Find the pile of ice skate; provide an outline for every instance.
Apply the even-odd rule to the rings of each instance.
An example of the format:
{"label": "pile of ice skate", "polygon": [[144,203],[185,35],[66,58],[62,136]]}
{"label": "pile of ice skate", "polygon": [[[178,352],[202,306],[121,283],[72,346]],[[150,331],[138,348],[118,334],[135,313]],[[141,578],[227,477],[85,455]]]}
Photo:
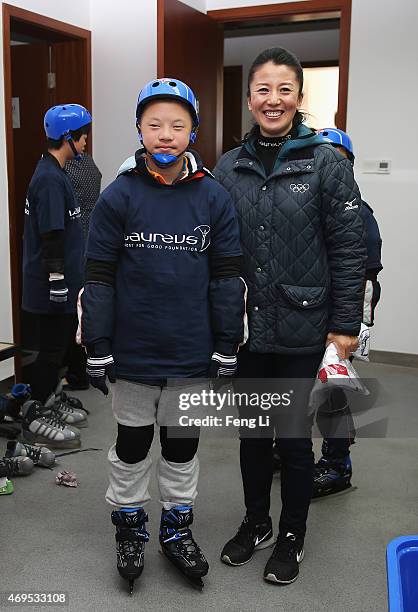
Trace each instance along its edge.
{"label": "pile of ice skate", "polygon": [[30,475],[36,466],[51,468],[55,463],[55,453],[49,449],[70,448],[77,448],[81,445],[79,428],[87,426],[87,411],[78,398],[71,397],[64,393],[60,384],[44,405],[35,400],[31,400],[31,391],[28,385],[22,383],[14,385],[9,394],[0,396],[0,435],[9,439],[5,456],[0,462],[0,495],[13,493],[12,477]]}

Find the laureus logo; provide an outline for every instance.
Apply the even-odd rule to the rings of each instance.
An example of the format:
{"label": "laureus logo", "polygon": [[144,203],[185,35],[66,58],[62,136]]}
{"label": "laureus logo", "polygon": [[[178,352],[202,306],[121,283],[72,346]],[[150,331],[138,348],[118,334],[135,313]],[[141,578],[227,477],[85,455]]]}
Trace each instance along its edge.
{"label": "laureus logo", "polygon": [[210,246],[210,226],[206,225],[199,225],[193,229],[194,234],[175,234],[152,232],[135,232],[125,235],[125,246],[136,247],[171,250],[182,250],[203,252]]}
{"label": "laureus logo", "polygon": [[206,250],[209,246],[211,241],[210,240],[210,226],[206,225],[200,225],[196,227],[195,227],[193,231],[194,231],[198,230],[201,234],[202,238],[202,246],[201,244],[200,252],[202,252]]}

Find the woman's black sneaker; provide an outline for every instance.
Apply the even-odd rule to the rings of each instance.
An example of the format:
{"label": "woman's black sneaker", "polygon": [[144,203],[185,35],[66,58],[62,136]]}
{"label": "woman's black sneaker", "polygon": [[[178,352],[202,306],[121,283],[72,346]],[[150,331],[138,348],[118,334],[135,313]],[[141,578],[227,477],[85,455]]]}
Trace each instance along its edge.
{"label": "woman's black sneaker", "polygon": [[298,537],[289,532],[286,536],[279,534],[276,545],[270,558],[267,562],[264,572],[264,579],[270,582],[282,584],[289,584],[293,582],[297,579],[299,572],[299,564],[302,560],[304,556],[304,550],[303,546],[304,542],[303,538]]}
{"label": "woman's black sneaker", "polygon": [[257,522],[251,521],[246,515],[237,533],[224,547],[221,554],[221,559],[224,563],[235,566],[239,566],[248,562],[252,557],[255,549],[263,549],[272,545],[274,541],[271,518],[269,517],[265,522]]}

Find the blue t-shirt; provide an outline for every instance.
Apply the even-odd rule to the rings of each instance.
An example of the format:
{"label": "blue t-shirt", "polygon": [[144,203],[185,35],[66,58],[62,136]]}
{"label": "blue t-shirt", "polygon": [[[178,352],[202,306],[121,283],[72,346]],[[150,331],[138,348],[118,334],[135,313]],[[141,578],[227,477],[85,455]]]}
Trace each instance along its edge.
{"label": "blue t-shirt", "polygon": [[60,312],[65,313],[76,312],[77,295],[83,283],[84,251],[80,208],[76,201],[71,182],[55,158],[47,153],[39,161],[29,185],[25,207],[24,241],[23,248],[23,294],[22,305],[24,309],[30,312],[47,314],[55,309],[49,298],[50,285],[49,280],[49,273],[42,259],[41,235],[54,230],[64,230],[64,278],[69,291],[67,303],[60,305]]}
{"label": "blue t-shirt", "polygon": [[379,273],[383,268],[381,261],[381,255],[382,241],[378,225],[371,208],[364,200],[362,203],[361,213],[366,225],[367,235],[367,257],[366,270],[375,270]]}
{"label": "blue t-shirt", "polygon": [[112,350],[119,378],[157,378],[162,376],[175,377],[205,376],[213,349],[213,340],[209,291],[211,257],[241,256],[238,225],[233,204],[227,191],[212,178],[207,176],[170,185],[161,185],[150,177],[132,173],[120,176],[102,193],[93,212],[87,248],[87,258],[101,261],[117,262],[115,293],[115,311]]}

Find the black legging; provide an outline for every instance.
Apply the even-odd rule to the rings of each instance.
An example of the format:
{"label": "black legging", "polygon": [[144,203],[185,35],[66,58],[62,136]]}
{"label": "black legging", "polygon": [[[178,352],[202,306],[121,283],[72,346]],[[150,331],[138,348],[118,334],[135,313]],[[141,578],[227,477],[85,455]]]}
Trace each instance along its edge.
{"label": "black legging", "polygon": [[39,352],[34,363],[24,369],[24,382],[30,383],[32,399],[36,399],[43,404],[55,390],[59,381],[59,373],[63,363],[64,357],[69,347],[74,341],[76,327],[75,323],[76,319],[76,314],[39,314],[39,329],[40,333],[39,344]]}
{"label": "black legging", "polygon": [[[133,464],[144,460],[150,450],[154,434],[154,425],[138,427],[130,427],[118,424],[118,432],[116,444],[116,451],[118,458],[126,463]],[[194,428],[196,437],[181,438],[170,436],[167,427],[161,425],[160,430],[160,441],[162,452],[162,456],[168,461],[176,463],[185,463],[192,460],[197,451],[199,440],[199,428]],[[172,427],[170,431],[177,429]]]}
{"label": "black legging", "polygon": [[[311,420],[305,411],[305,416],[299,419],[303,426],[304,437],[281,437],[280,420],[277,433],[278,449],[281,461],[281,488],[282,508],[279,526],[280,534],[290,532],[303,537],[306,531],[306,523],[312,492],[314,458],[312,450]],[[248,516],[253,520],[262,521],[268,517],[270,508],[270,493],[272,481],[272,444],[275,430],[271,426],[270,437],[241,437],[240,450],[240,459],[245,501]],[[299,381],[297,386],[307,407],[311,386],[324,352],[308,355],[285,355],[253,353],[244,349],[238,356],[238,377],[243,378],[275,378],[304,379],[304,382]]]}

